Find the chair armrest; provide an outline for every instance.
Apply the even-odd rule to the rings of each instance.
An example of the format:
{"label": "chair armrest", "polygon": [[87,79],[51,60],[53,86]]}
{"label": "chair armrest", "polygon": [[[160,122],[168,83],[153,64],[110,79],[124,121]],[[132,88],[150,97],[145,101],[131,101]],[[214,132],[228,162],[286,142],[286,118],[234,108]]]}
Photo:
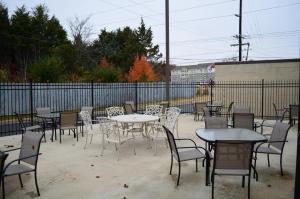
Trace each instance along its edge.
{"label": "chair armrest", "polygon": [[197,147],[196,142],[195,144],[194,140],[187,138],[177,138],[179,139],[174,139],[175,141],[179,140],[183,140],[190,141],[196,146],[194,147]]}
{"label": "chair armrest", "polygon": [[41,154],[38,154],[34,155],[28,156],[21,158],[10,161],[7,165],[6,164],[3,170],[3,173],[5,173],[5,171],[8,167],[9,166],[15,162],[17,162],[18,160],[18,162],[22,160],[34,157],[39,155]]}
{"label": "chair armrest", "polygon": [[264,144],[276,143],[287,142],[289,142],[287,140],[285,141],[269,141],[258,144],[255,150],[255,152],[256,154],[259,147],[260,147]]}
{"label": "chair armrest", "polygon": [[20,150],[22,148],[20,147],[18,148],[16,148],[3,151],[1,151],[5,153],[8,152],[15,151],[16,150]]}

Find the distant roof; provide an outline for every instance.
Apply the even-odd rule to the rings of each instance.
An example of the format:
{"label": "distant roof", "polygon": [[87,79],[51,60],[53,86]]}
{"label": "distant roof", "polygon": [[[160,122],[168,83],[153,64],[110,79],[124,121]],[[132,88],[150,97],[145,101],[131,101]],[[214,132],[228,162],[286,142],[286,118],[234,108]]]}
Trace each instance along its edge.
{"label": "distant roof", "polygon": [[203,68],[205,69],[209,66],[214,64],[211,63],[205,63],[201,64],[193,65],[179,66],[174,66],[176,67],[171,70],[175,70],[190,69]]}

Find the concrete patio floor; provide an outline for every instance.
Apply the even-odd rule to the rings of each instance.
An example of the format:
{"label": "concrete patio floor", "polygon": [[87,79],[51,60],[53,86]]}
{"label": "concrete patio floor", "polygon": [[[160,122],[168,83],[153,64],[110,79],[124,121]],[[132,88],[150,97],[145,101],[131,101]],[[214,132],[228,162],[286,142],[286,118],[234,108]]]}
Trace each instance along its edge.
{"label": "concrete patio floor", "polygon": [[[78,143],[73,137],[66,134],[62,137],[62,143],[49,141],[50,135],[48,131],[47,136],[47,142],[41,145],[41,154],[38,164],[38,180],[41,196],[37,196],[33,174],[23,174],[24,188],[20,188],[18,176],[6,177],[5,182],[7,199],[33,198],[58,199],[135,199],[178,198],[193,199],[197,198],[206,199],[211,199],[211,186],[205,186],[205,168],[199,165],[199,171],[195,173],[195,161],[189,161],[182,164],[180,185],[176,187],[177,174],[178,170],[177,163],[173,167],[173,174],[169,176],[170,160],[170,152],[163,141],[158,144],[158,153],[154,156],[154,147],[147,150],[147,141],[141,137],[136,140],[136,155],[134,155],[131,143],[126,143],[121,146],[119,162],[113,144],[107,144],[104,152],[104,156],[100,156],[101,148],[101,141],[100,136],[95,136],[92,143],[88,145],[87,149],[83,149],[85,138],[80,137]],[[284,176],[280,176],[279,156],[270,156],[271,167],[267,166],[266,155],[259,155],[257,167],[259,178],[258,182],[251,178],[251,198],[260,199],[270,198],[275,199],[282,199],[293,198],[295,169],[297,126],[293,126],[289,132],[283,159]],[[247,187],[241,188],[241,177],[217,176],[215,184],[215,199],[247,198]],[[204,123],[200,121],[195,122],[192,115],[182,114],[179,120],[179,137],[193,138],[199,145],[205,145],[195,134],[195,128],[204,128]],[[10,136],[8,137],[0,137],[0,148],[4,149],[6,144],[16,146],[20,144],[21,136]],[[14,152],[9,155],[7,163],[19,154]],[[266,128],[264,132],[272,130]]]}

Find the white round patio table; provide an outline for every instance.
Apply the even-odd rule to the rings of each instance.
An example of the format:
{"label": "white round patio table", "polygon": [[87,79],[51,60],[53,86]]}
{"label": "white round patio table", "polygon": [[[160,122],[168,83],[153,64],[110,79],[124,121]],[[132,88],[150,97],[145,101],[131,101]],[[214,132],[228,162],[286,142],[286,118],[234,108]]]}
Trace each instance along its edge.
{"label": "white round patio table", "polygon": [[129,114],[125,115],[120,115],[111,117],[110,119],[118,122],[125,123],[145,123],[157,121],[159,120],[159,117],[157,116],[141,114]]}
{"label": "white round patio table", "polygon": [[128,114],[126,115],[122,115],[114,116],[110,118],[108,119],[110,119],[117,122],[122,123],[129,123],[133,124],[134,123],[138,123],[143,124],[144,128],[145,126],[144,132],[142,132],[142,135],[148,138],[149,142],[149,146],[150,145],[149,134],[148,136],[149,131],[148,126],[150,126],[150,129],[153,130],[153,126],[151,125],[147,125],[147,123],[150,123],[155,122],[159,120],[159,116],[141,114]]}

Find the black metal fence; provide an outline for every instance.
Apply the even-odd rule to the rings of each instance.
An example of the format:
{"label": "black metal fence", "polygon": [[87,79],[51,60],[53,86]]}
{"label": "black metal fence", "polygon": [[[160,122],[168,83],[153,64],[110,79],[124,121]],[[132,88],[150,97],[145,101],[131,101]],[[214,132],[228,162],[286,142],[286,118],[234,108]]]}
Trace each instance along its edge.
{"label": "black metal fence", "polygon": [[170,95],[167,99],[166,92],[166,85],[164,82],[144,83],[0,83],[0,136],[12,135],[20,132],[19,126],[14,114],[14,111],[23,115],[28,123],[34,123],[35,107],[50,107],[52,112],[73,111],[79,111],[82,106],[94,106],[94,116],[105,115],[105,108],[111,106],[122,106],[125,101],[134,101],[139,110],[143,110],[148,104],[159,104],[166,101],[170,106],[175,106],[180,107],[183,113],[194,113],[194,102],[219,101],[225,106],[232,102],[249,105],[256,117],[271,117],[275,114],[272,107],[272,103],[281,108],[298,102],[298,93],[299,81],[241,81],[211,82],[207,84],[199,83],[170,83]]}

